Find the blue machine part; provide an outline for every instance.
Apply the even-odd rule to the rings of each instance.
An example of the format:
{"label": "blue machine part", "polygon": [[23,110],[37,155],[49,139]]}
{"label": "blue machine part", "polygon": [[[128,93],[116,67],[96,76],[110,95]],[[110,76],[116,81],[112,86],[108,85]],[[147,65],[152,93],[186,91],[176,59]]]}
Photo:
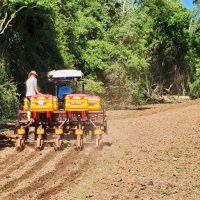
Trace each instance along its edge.
{"label": "blue machine part", "polygon": [[58,91],[58,97],[59,99],[63,99],[64,97],[64,95],[71,94],[73,92],[71,87],[69,86],[61,86]]}

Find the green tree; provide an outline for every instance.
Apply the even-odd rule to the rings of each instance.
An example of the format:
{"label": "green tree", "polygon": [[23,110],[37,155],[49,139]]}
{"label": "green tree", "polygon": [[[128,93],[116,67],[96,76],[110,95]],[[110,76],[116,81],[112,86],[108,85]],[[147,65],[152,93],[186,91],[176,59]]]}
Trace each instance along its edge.
{"label": "green tree", "polygon": [[190,95],[194,97],[200,97],[200,89],[199,91],[200,85],[200,44],[200,32],[199,34],[200,26],[200,18],[199,16],[200,10],[199,6],[198,1],[195,1],[196,5],[197,5],[193,11],[192,12],[192,18],[190,26],[190,37],[191,35],[190,44],[190,49],[187,57],[188,61],[192,67],[192,77],[190,81]]}
{"label": "green tree", "polygon": [[173,94],[185,94],[188,88],[188,78],[190,74],[190,67],[187,62],[186,57],[187,53],[189,49],[189,23],[191,18],[189,11],[183,7],[179,1],[174,0],[166,1],[162,0],[158,1],[154,0],[144,0],[141,6],[141,11],[146,12],[151,19],[149,24],[151,31],[147,39],[150,58],[150,65],[151,77],[149,77],[150,85],[159,87],[161,94],[164,90],[167,92],[169,88]]}
{"label": "green tree", "polygon": [[[4,0],[0,2],[0,65],[6,74],[8,82],[14,84],[8,80],[13,78],[22,98],[25,90],[24,85],[28,72],[33,69],[37,71],[39,75],[39,84],[43,92],[51,92],[51,88],[47,81],[46,74],[50,69],[71,68],[81,69],[86,76],[87,80],[86,87],[89,93],[102,95],[112,105],[117,105],[114,107],[126,107],[130,104],[141,103],[151,96],[154,91],[158,91],[158,93],[170,92],[174,94],[184,94],[191,90],[191,93],[197,93],[198,81],[200,76],[198,72],[199,66],[199,26],[198,11],[194,15],[187,9],[183,7],[179,0],[170,0],[166,1],[162,0],[140,0],[136,1],[128,0],[100,0],[54,0],[50,1],[46,0]],[[187,86],[190,80],[190,87]],[[198,5],[197,1],[194,2]]]}

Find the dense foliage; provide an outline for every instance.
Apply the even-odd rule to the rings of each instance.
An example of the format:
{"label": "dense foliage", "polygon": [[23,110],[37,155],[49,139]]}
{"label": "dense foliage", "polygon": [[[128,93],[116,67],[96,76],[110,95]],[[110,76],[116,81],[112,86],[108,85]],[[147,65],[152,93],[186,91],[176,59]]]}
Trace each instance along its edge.
{"label": "dense foliage", "polygon": [[[83,70],[87,80],[86,89],[89,93],[101,95],[113,107],[120,108],[154,99],[156,95],[171,94],[188,95],[200,97],[200,36],[199,1],[195,1],[195,9],[191,11],[183,7],[179,0],[140,0],[136,1],[128,0],[17,0],[1,0],[0,5],[0,69],[4,73],[0,73],[0,116],[4,115],[3,110],[7,109],[12,114],[16,108],[17,100],[23,98],[25,89],[24,85],[28,72],[33,69],[39,73],[39,85],[42,92],[47,93],[52,92],[52,85],[48,83],[46,75],[49,70],[65,68],[74,68]],[[21,94],[19,99],[17,94]]]}

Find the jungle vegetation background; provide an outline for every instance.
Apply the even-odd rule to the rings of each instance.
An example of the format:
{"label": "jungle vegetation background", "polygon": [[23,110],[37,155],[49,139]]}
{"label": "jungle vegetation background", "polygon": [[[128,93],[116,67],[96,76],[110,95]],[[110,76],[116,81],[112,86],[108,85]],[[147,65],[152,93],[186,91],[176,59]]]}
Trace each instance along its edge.
{"label": "jungle vegetation background", "polygon": [[33,69],[39,74],[38,81],[41,92],[46,93],[53,93],[53,85],[47,81],[47,72],[54,69],[79,69],[84,72],[86,79],[86,89],[88,93],[102,96],[107,103],[108,107],[117,108],[125,108],[129,105],[142,104],[156,100],[156,96],[165,94],[188,95],[195,97],[200,97],[200,2],[194,0],[195,8],[191,11],[185,8],[179,0],[75,0],[0,0],[0,118],[12,117],[16,112],[20,100],[24,97],[25,87],[28,72]]}

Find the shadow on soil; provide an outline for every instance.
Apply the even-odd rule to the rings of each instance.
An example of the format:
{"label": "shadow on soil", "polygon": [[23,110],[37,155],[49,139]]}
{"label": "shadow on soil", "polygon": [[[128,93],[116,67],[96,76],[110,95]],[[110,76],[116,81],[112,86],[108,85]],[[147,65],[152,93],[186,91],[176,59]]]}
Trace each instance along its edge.
{"label": "shadow on soil", "polygon": [[15,128],[15,123],[0,123],[0,133],[4,131],[14,130]]}
{"label": "shadow on soil", "polygon": [[14,140],[13,142],[13,138],[9,137],[5,136],[7,135],[1,134],[0,135],[0,150],[6,147],[14,147],[15,145]]}
{"label": "shadow on soil", "polygon": [[5,133],[4,135],[5,130],[6,132],[8,131],[12,131],[16,128],[15,127],[13,123],[0,123],[0,150],[6,147],[11,147],[15,146],[15,144],[13,138],[8,136]]}
{"label": "shadow on soil", "polygon": [[131,110],[147,110],[152,108],[146,107],[138,107]]}
{"label": "shadow on soil", "polygon": [[113,145],[112,144],[111,142],[102,142],[102,147],[107,146],[109,147]]}

